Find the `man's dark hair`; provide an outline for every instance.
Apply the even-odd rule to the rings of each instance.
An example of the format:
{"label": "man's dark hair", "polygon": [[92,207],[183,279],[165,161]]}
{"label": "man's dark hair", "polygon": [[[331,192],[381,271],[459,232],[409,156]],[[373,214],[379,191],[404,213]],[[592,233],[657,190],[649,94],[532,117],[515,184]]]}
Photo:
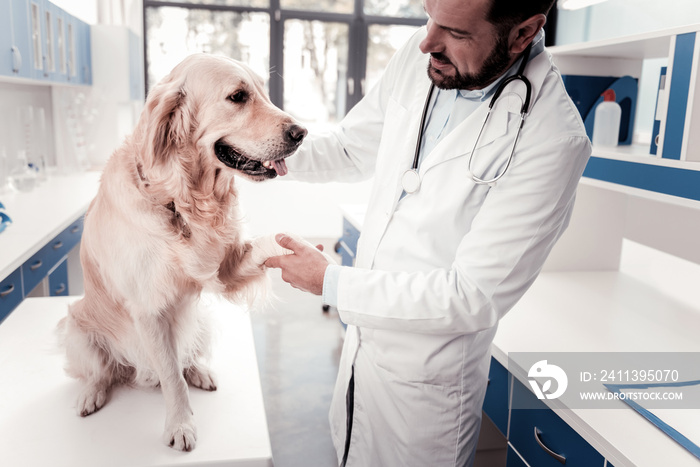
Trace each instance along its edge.
{"label": "man's dark hair", "polygon": [[514,26],[531,17],[538,14],[542,14],[547,15],[554,4],[556,0],[491,0],[491,7],[487,16],[487,20],[496,25],[501,32],[504,33],[511,30]]}

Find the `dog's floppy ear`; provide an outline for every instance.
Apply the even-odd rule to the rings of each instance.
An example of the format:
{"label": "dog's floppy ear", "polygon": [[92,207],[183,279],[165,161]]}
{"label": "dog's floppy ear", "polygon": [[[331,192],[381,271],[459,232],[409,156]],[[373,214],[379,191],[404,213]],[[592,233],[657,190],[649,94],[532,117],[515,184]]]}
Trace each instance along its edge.
{"label": "dog's floppy ear", "polygon": [[147,166],[157,165],[166,161],[169,154],[183,147],[187,140],[192,126],[190,109],[187,103],[187,95],[182,81],[169,81],[160,84],[154,88],[150,94],[146,105],[149,115],[147,123],[149,136],[148,141],[152,146],[148,152],[154,160],[148,161],[144,160]]}

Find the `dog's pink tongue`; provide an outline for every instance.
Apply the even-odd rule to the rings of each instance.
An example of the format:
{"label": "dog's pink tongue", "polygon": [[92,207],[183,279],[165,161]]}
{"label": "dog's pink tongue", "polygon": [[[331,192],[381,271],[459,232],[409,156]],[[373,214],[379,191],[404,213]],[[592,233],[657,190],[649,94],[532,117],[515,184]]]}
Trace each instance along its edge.
{"label": "dog's pink tongue", "polygon": [[285,160],[281,159],[282,160],[277,160],[273,161],[273,165],[275,170],[279,176],[283,176],[287,174],[289,172],[288,171]]}

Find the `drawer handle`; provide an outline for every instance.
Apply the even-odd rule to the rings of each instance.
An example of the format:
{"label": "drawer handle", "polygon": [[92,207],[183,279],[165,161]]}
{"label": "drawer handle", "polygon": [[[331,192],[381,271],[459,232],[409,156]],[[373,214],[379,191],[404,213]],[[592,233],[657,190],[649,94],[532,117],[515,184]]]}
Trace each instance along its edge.
{"label": "drawer handle", "polygon": [[10,284],[8,288],[0,293],[0,298],[3,298],[7,296],[13,292],[15,288],[14,284]]}
{"label": "drawer handle", "polygon": [[40,259],[30,266],[30,270],[33,271],[37,270],[39,268],[43,265],[43,263]]}
{"label": "drawer handle", "polygon": [[60,249],[63,245],[63,244],[60,240],[53,245],[53,249],[56,250]]}
{"label": "drawer handle", "polygon": [[61,282],[60,286],[53,292],[57,295],[62,293],[65,292],[66,288],[66,285],[62,283]]}
{"label": "drawer handle", "polygon": [[540,447],[548,454],[564,465],[566,462],[566,457],[563,456],[553,451],[546,446],[542,441],[540,436],[541,432],[536,426],[534,429],[534,435],[537,442]]}
{"label": "drawer handle", "polygon": [[77,233],[80,229],[80,227],[81,226],[77,225],[73,227],[70,232],[74,234],[75,233]]}

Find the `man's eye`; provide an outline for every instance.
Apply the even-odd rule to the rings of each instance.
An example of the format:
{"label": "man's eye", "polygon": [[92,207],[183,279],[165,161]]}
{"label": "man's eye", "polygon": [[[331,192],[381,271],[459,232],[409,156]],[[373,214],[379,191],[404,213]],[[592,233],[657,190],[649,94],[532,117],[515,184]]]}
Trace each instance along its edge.
{"label": "man's eye", "polygon": [[248,95],[247,91],[239,90],[229,96],[228,97],[229,100],[235,103],[245,103],[248,99]]}

